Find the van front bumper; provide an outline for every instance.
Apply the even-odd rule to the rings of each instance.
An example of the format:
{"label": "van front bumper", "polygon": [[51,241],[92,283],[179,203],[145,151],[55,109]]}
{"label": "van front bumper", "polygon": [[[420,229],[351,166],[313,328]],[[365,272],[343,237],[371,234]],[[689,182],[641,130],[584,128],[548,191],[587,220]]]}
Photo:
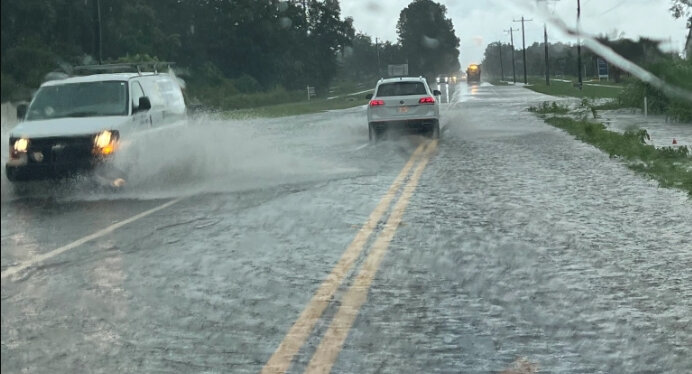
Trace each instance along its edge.
{"label": "van front bumper", "polygon": [[[102,155],[95,151],[93,135],[79,136],[30,138],[27,150],[20,153],[11,154],[10,160],[6,163],[5,168],[7,179],[11,181],[25,181],[66,178],[84,174],[90,174],[98,167],[107,163],[112,159],[113,154]],[[10,145],[14,144],[15,138],[10,138]]]}
{"label": "van front bumper", "polygon": [[60,179],[72,177],[79,175],[91,173],[99,162],[94,158],[79,160],[72,160],[68,163],[40,162],[27,162],[25,154],[23,158],[8,161],[5,166],[6,177],[10,181],[28,181],[54,179]]}

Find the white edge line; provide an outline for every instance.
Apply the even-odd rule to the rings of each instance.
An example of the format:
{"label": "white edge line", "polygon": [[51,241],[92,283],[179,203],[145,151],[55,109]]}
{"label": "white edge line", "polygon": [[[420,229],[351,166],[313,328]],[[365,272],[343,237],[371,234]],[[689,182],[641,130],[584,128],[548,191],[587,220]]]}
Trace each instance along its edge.
{"label": "white edge line", "polygon": [[107,234],[121,227],[145,217],[158,211],[166,208],[181,201],[182,197],[167,202],[161,205],[109,226],[94,233],[84,237],[51,251],[37,256],[19,265],[9,267],[1,272],[0,278],[4,279],[9,276],[13,275],[39,263],[68,251]]}
{"label": "white edge line", "polygon": [[366,143],[354,149],[354,151],[358,151],[363,149],[369,145],[369,143]]}

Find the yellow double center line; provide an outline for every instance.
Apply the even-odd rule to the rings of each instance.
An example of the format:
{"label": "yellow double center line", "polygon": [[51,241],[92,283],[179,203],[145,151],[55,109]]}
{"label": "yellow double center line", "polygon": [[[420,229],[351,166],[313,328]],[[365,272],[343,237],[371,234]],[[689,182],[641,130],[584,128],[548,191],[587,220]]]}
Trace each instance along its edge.
{"label": "yellow double center line", "polygon": [[401,221],[404,211],[433,152],[437,146],[437,140],[420,144],[370,216],[328,276],[318,289],[277,349],[262,369],[261,373],[285,373],[289,368],[294,357],[310,335],[316,323],[322,315],[349,271],[364,248],[366,243],[380,220],[387,211],[398,191],[416,162],[420,160],[404,189],[399,199],[394,206],[384,228],[373,244],[371,250],[353,284],[344,296],[341,305],[310,362],[305,373],[326,373],[330,371],[339,353],[361,306],[365,302],[370,285],[378,268]]}

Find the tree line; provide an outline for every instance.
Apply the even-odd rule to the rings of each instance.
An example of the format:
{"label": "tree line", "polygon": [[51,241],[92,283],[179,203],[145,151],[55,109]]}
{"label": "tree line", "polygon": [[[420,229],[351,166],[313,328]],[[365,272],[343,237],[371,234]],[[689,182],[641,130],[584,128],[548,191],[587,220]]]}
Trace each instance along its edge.
{"label": "tree line", "polygon": [[[678,56],[667,55],[661,52],[660,46],[661,42],[647,38],[641,38],[636,41],[621,37],[613,40],[606,36],[595,38],[602,44],[612,49],[623,57],[641,66],[650,66],[665,61],[671,62],[679,60]],[[512,62],[512,46],[501,42],[494,42],[487,46],[483,57],[484,74],[492,79],[504,77],[512,77],[512,67],[523,76],[524,62],[522,50],[517,49],[513,52],[516,58]],[[548,64],[551,74],[557,76],[577,76],[577,46],[573,44],[557,43],[548,43]],[[682,18],[687,20],[687,35],[684,53],[688,61],[692,61],[692,0],[671,0],[670,11],[673,18],[678,19]],[[545,44],[537,42],[526,48],[526,70],[528,75],[544,75],[546,67],[545,54]],[[598,75],[597,64],[598,54],[585,48],[582,52],[583,59],[581,68],[584,75],[594,77]],[[619,83],[623,72],[616,68],[611,68],[612,79]]]}
{"label": "tree line", "polygon": [[[645,38],[641,38],[636,41],[624,38],[610,41],[607,37],[601,37],[596,39],[617,53],[640,66],[645,66],[671,57],[660,50],[660,41]],[[482,63],[484,75],[491,79],[499,79],[503,75],[506,80],[512,80],[512,45],[499,42],[489,43],[486,48]],[[548,44],[549,68],[552,76],[569,76],[574,77],[578,76],[577,65],[577,44],[557,42]],[[533,76],[543,76],[545,72],[545,44],[536,42],[526,48],[526,66],[527,74]],[[587,49],[582,49],[582,74],[586,77],[598,77],[597,54]],[[523,71],[524,65],[522,48],[517,48],[514,52],[515,59],[514,63],[518,81],[523,81]],[[610,78],[618,83],[624,73],[615,67],[610,67]]]}
{"label": "tree line", "polygon": [[183,72],[188,72],[188,84],[215,97],[266,91],[278,88],[287,91],[305,89],[306,85],[316,86],[323,93],[337,76],[360,80],[380,75],[388,64],[410,63],[410,73],[428,75],[455,68],[459,44],[451,20],[445,17],[446,7],[430,0],[415,0],[401,11],[398,27],[399,39],[396,43],[374,43],[370,36],[355,32],[352,18],[342,19],[339,0],[3,0],[1,4],[1,55],[2,101],[24,99],[44,80],[46,73],[78,65],[152,59],[176,62]]}

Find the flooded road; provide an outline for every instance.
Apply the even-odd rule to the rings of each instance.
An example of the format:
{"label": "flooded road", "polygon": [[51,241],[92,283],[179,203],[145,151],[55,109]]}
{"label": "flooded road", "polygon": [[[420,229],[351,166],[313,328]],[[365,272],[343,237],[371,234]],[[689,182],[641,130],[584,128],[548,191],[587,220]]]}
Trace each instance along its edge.
{"label": "flooded road", "polygon": [[[149,161],[134,169],[131,187],[119,192],[92,191],[78,186],[39,186],[23,196],[15,194],[2,174],[2,372],[54,373],[59,372],[158,372],[241,373],[274,372],[393,373],[502,372],[522,357],[534,371],[562,373],[687,372],[692,365],[692,203],[682,191],[660,188],[601,152],[548,125],[525,110],[528,106],[552,99],[518,87],[472,86],[458,85],[442,108],[442,134],[439,143],[417,136],[400,136],[369,145],[364,108],[269,120],[199,119],[175,138],[157,139],[140,159]],[[2,142],[3,162],[8,142]]]}

